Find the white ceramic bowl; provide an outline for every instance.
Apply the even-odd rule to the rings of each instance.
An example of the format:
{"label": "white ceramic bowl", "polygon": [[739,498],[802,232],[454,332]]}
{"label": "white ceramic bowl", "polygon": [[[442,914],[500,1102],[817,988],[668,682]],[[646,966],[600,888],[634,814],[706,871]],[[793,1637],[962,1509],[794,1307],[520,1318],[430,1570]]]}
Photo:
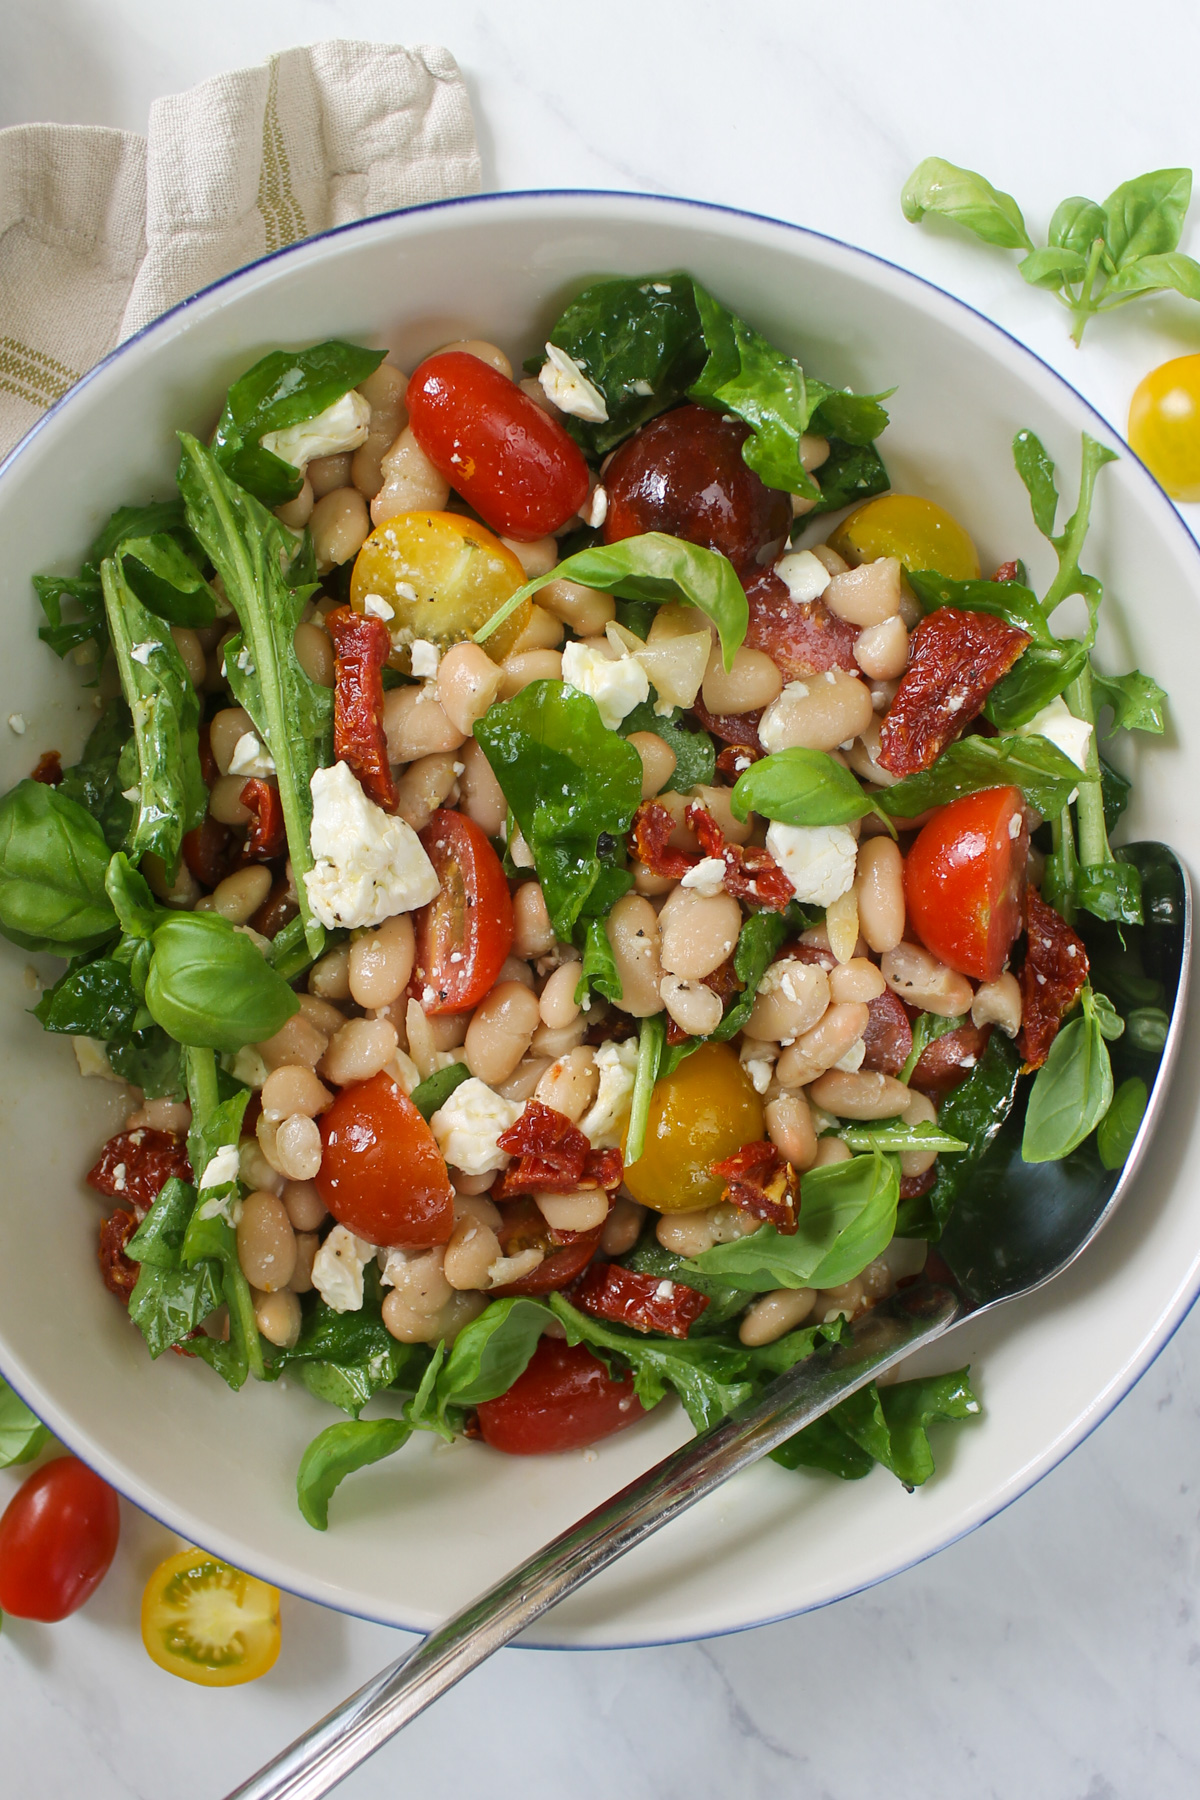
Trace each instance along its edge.
{"label": "white ceramic bowl", "polygon": [[[1041,434],[1072,493],[1081,430],[1114,444],[1123,460],[1104,472],[1086,561],[1109,585],[1101,653],[1115,669],[1137,662],[1174,690],[1174,728],[1166,741],[1138,753],[1130,835],[1159,836],[1200,867],[1200,814],[1192,782],[1200,762],[1190,669],[1200,669],[1200,559],[1179,515],[1103,422],[1060,378],[991,323],[910,275],[832,240],[765,219],[682,202],[597,193],[545,193],[456,202],[352,225],[258,263],[175,310],[94,369],[35,429],[0,472],[7,650],[0,668],[0,718],[23,713],[28,734],[0,731],[0,787],[8,787],[51,745],[73,757],[92,717],[91,698],[36,640],[32,572],[72,568],[113,506],[169,493],[177,427],[207,433],[228,380],[269,348],[337,336],[391,347],[404,367],[451,337],[494,338],[517,360],[537,348],[566,297],[600,274],[686,269],[823,376],[866,392],[896,386],[884,449],[894,484],[943,502],[972,529],[986,568],[1022,555],[1044,585],[1049,561],[1012,468],[1009,443],[1021,425]],[[28,1018],[27,955],[0,943],[0,1098],[4,1191],[0,1244],[0,1368],[58,1435],[130,1498],[192,1540],[300,1595],[380,1621],[425,1630],[685,1438],[688,1428],[673,1404],[594,1452],[516,1460],[466,1442],[447,1450],[426,1437],[340,1489],[327,1535],[310,1530],[294,1504],[294,1473],[305,1443],[335,1416],[293,1382],[231,1394],[201,1365],[168,1355],[156,1365],[96,1276],[96,1203],[80,1179],[101,1140],[122,1121],[113,1087],[77,1078],[71,1047]],[[852,1486],[763,1464],[728,1486],[552,1614],[532,1642],[597,1647],[686,1639],[736,1629],[820,1605],[880,1580],[952,1542],[1020,1495],[1097,1424],[1144,1370],[1189,1308],[1200,1282],[1200,1008],[1194,1010],[1167,1117],[1123,1211],[1078,1264],[1048,1291],[957,1332],[927,1366],[973,1365],[986,1417],[939,1439],[937,1478],[911,1497],[882,1470]]]}

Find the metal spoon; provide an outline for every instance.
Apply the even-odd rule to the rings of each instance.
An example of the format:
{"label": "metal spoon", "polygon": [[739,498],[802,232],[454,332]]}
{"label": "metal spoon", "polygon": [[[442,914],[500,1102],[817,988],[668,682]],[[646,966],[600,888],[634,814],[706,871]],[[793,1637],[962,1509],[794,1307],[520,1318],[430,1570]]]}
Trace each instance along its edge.
{"label": "metal spoon", "polygon": [[1190,964],[1191,900],[1187,874],[1171,850],[1149,841],[1123,851],[1142,872],[1146,924],[1121,930],[1081,920],[1097,985],[1123,1010],[1157,1007],[1171,1014],[1164,1041],[1156,1042],[1153,1014],[1142,1010],[1138,1025],[1112,1046],[1115,1081],[1139,1074],[1151,1089],[1147,1109],[1127,1161],[1118,1173],[1104,1170],[1091,1140],[1062,1162],[1028,1166],[1020,1160],[1021,1107],[999,1126],[938,1244],[935,1273],[868,1312],[831,1353],[797,1365],[755,1400],[671,1455],[534,1555],[339,1706],[226,1800],[317,1800],[455,1683],[568,1595],[742,1469],[763,1457],[843,1399],[964,1319],[1039,1288],[1071,1264],[1112,1215],[1140,1165],[1162,1108],[1180,1040]]}

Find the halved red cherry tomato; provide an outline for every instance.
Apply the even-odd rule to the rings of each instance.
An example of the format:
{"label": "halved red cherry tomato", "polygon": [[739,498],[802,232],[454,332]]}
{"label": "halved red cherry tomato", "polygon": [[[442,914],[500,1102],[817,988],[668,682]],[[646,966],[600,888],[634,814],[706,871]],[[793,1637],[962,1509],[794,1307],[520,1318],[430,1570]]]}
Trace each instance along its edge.
{"label": "halved red cherry tomato", "polygon": [[344,1089],[319,1119],[324,1154],[315,1181],[321,1198],[333,1217],[355,1234],[376,1245],[429,1247],[447,1242],[453,1229],[453,1194],[445,1164],[429,1126],[408,1097],[385,1072]]}
{"label": "halved red cherry tomato", "polygon": [[438,896],[416,914],[416,956],[414,985],[427,1015],[463,1012],[475,1006],[491,989],[513,943],[514,923],[510,893],[501,863],[482,829],[462,813],[441,809],[419,835],[441,885]]}
{"label": "halved red cherry tomato", "polygon": [[583,1448],[624,1428],[643,1416],[644,1409],[634,1395],[632,1377],[616,1380],[585,1345],[570,1346],[564,1341],[542,1337],[527,1368],[506,1393],[477,1407],[481,1437],[494,1448],[515,1455],[541,1454]]}
{"label": "halved red cherry tomato", "polygon": [[1017,787],[1003,787],[966,796],[938,810],[920,832],[905,861],[905,889],[908,912],[921,941],[940,960],[960,972],[986,982],[997,980],[1021,926],[1021,895],[1030,840],[1023,819],[1023,796]]}
{"label": "halved red cherry tomato", "polygon": [[583,505],[589,489],[589,474],[581,451],[561,425],[500,372],[468,353],[451,350],[430,356],[411,376],[406,396],[410,425],[420,447],[452,486],[496,532],[521,540],[533,540],[557,529]]}
{"label": "halved red cherry tomato", "polygon": [[10,1501],[0,1521],[0,1610],[22,1618],[55,1623],[77,1610],[88,1600],[110,1567],[117,1547],[120,1525],[118,1497],[113,1489],[77,1458],[68,1456],[51,1461],[28,1477]]}
{"label": "halved red cherry tomato", "polygon": [[496,1298],[541,1294],[565,1288],[590,1262],[598,1248],[603,1226],[575,1234],[565,1243],[557,1244],[533,1197],[525,1196],[504,1205],[497,1235],[505,1256],[515,1256],[525,1249],[538,1248],[544,1252],[543,1262],[527,1275],[493,1290]]}

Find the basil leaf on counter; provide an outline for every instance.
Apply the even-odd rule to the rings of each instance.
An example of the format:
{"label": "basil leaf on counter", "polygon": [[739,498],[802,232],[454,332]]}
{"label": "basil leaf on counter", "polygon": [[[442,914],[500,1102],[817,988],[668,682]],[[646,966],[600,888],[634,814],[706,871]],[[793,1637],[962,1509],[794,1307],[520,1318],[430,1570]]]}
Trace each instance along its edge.
{"label": "basil leaf on counter", "polygon": [[373,373],[388,353],[332,340],[298,351],[275,350],[259,360],[230,386],[213,441],[213,456],[232,479],[263,503],[272,507],[294,498],[302,486],[303,472],[262,447],[261,436],[314,418]]}
{"label": "basil leaf on counter", "polygon": [[1089,988],[1082,995],[1082,1013],[1060,1028],[1030,1090],[1022,1144],[1022,1157],[1028,1164],[1060,1160],[1078,1146],[1103,1119],[1113,1099],[1113,1081],[1110,1057]]}
{"label": "basil leaf on counter", "polygon": [[22,948],[71,956],[95,950],[116,934],[118,922],[104,885],[111,853],[97,822],[85,808],[48,785],[25,778],[0,799],[0,932]]}
{"label": "basil leaf on counter", "polygon": [[133,818],[133,808],[124,795],[119,770],[121,755],[132,733],[132,720],[122,697],[114,697],[108,704],[89,736],[79,761],[65,770],[58,788],[59,794],[80,804],[97,820],[111,849],[116,850],[125,843]]}
{"label": "basil leaf on counter", "polygon": [[711,737],[702,729],[683,726],[683,710],[675,706],[669,716],[658,716],[652,699],[641,703],[621,721],[617,731],[626,738],[637,732],[650,732],[662,738],[676,757],[676,766],[662,791],[688,794],[695,787],[713,783],[716,751]]}
{"label": "basil leaf on counter", "polygon": [[242,627],[242,635],[227,646],[226,665],[236,697],[249,713],[275,765],[298,901],[311,955],[320,955],[325,932],[311,910],[304,875],[314,867],[310,843],[312,813],[311,778],[316,769],[332,760],[332,692],[313,683],[296,659],[292,639],[310,591],[302,585],[292,589],[283,570],[295,553],[294,540],[268,511],[231,481],[210,452],[185,432],[179,482],[191,528],[213,562]]}
{"label": "basil leaf on counter", "polygon": [[140,1009],[140,1000],[133,988],[127,966],[108,958],[99,958],[68,970],[53,987],[46,990],[37,1006],[31,1009],[46,1031],[96,1038],[101,1041],[129,1038]]}
{"label": "basil leaf on counter", "polygon": [[878,796],[880,808],[897,818],[909,818],[977,791],[1006,785],[1021,787],[1029,805],[1048,819],[1060,814],[1083,776],[1080,768],[1051,741],[1036,734],[1025,736],[967,736],[948,745],[928,770],[901,779]]}
{"label": "basil leaf on counter", "polygon": [[153,939],[154,950],[145,992],[146,1005],[156,1022],[181,1044],[230,1052],[271,1037],[298,1009],[299,1001],[289,986],[266,961],[252,940],[214,912],[176,914],[157,927]]}
{"label": "basil leaf on counter", "polygon": [[402,1419],[386,1418],[368,1421],[357,1420],[338,1423],[325,1428],[309,1445],[302,1456],[297,1476],[297,1495],[300,1511],[309,1524],[319,1530],[327,1530],[329,1501],[343,1479],[355,1471],[384,1459],[399,1450],[411,1436],[412,1426]]}
{"label": "basil leaf on counter", "polygon": [[4,1379],[0,1376],[0,1468],[23,1464],[33,1460],[51,1440],[49,1429],[42,1423]]}
{"label": "basil leaf on counter", "polygon": [[536,681],[510,700],[492,705],[474,731],[531,851],[557,938],[569,943],[575,923],[601,876],[600,835],[624,838],[641,797],[642,765],[635,748],[605,726],[593,699],[556,681]]}
{"label": "basil leaf on counter", "polygon": [[1012,196],[993,187],[983,176],[938,157],[928,157],[911,173],[900,198],[905,219],[917,224],[928,212],[944,217],[964,227],[985,242],[1005,248],[1034,249],[1019,206]]}
{"label": "basil leaf on counter", "polygon": [[744,1238],[706,1250],[687,1265],[749,1292],[765,1292],[784,1287],[837,1287],[854,1277],[878,1255],[894,1234],[900,1183],[895,1162],[878,1152],[810,1170],[802,1176],[798,1229],[794,1235],[783,1236],[770,1224]]}

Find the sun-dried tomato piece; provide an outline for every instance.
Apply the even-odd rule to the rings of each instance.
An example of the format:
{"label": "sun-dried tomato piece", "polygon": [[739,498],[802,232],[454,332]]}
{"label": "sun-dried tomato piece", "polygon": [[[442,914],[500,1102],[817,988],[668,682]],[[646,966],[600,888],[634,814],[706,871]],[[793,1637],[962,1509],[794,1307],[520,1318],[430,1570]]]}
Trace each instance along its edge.
{"label": "sun-dried tomato piece", "polygon": [[922,1052],[910,1076],[909,1086],[936,1100],[951,1092],[967,1079],[983,1054],[992,1030],[990,1025],[979,1027],[970,1022],[933,1040]]}
{"label": "sun-dried tomato piece", "polygon": [[108,1140],[99,1159],[86,1177],[89,1184],[101,1194],[130,1203],[144,1211],[151,1207],[165,1183],[173,1177],[191,1183],[193,1175],[185,1144],[176,1134],[146,1127],[117,1134]]}
{"label": "sun-dried tomato piece", "polygon": [[625,1324],[643,1333],[656,1331],[678,1338],[686,1338],[691,1326],[709,1305],[709,1298],[680,1283],[610,1264],[592,1263],[571,1295],[574,1303],[593,1316]]}
{"label": "sun-dried tomato piece", "polygon": [[676,828],[676,820],[668,809],[652,800],[641,802],[634,815],[629,836],[630,854],[653,874],[678,881],[700,858],[694,853],[669,847],[668,841]]}
{"label": "sun-dried tomato piece", "polygon": [[334,745],[336,758],[349,764],[369,798],[388,812],[396,811],[397,797],[387,753],[386,738],[382,721],[383,695],[382,671],[391,653],[391,641],[384,621],[371,615],[354,613],[349,607],[337,607],[328,613],[325,621],[335,648]]}
{"label": "sun-dried tomato piece", "polygon": [[838,965],[831,949],[819,944],[799,941],[782,949],[778,956],[793,958],[812,965],[822,967],[828,974]]}
{"label": "sun-dried tomato piece", "polygon": [[715,771],[730,785],[734,785],[743,773],[757,761],[761,759],[763,752],[756,747],[729,744],[717,754],[715,761]]}
{"label": "sun-dried tomato piece", "polygon": [[186,833],[182,840],[183,857],[192,875],[205,886],[213,888],[230,873],[234,865],[234,843],[233,832],[208,814],[199,826]]}
{"label": "sun-dried tomato piece", "polygon": [[901,1176],[899,1186],[899,1196],[901,1200],[915,1198],[931,1190],[936,1183],[938,1176],[938,1166],[936,1160],[928,1170],[917,1176]]}
{"label": "sun-dried tomato piece", "polygon": [[517,1195],[538,1192],[567,1193],[598,1190],[615,1191],[623,1176],[622,1154],[618,1149],[593,1150],[586,1136],[561,1113],[541,1103],[530,1100],[518,1120],[497,1138],[497,1144],[516,1159],[500,1176],[492,1191],[493,1199],[501,1202]]}
{"label": "sun-dried tomato piece", "polygon": [[141,1268],[124,1253],[140,1222],[137,1213],[120,1208],[100,1223],[98,1255],[103,1281],[108,1290],[127,1307]]}
{"label": "sun-dried tomato piece", "polygon": [[786,682],[838,669],[857,675],[860,671],[853,655],[859,628],[835,616],[820,599],[807,603],[793,600],[787,586],[773,569],[765,569],[745,585],[750,617],[744,644],[770,655]]}
{"label": "sun-dried tomato piece", "polygon": [[878,763],[887,771],[900,777],[928,769],[943,749],[979,714],[992,687],[1007,673],[1031,640],[1029,634],[991,614],[941,607],[924,619],[913,634],[910,660],[891,705],[882,722]]}
{"label": "sun-dried tomato piece", "polygon": [[273,939],[300,911],[294,891],[286,880],[279,880],[273,887],[265,900],[249,921],[252,929],[268,939]]}
{"label": "sun-dried tomato piece", "polygon": [[279,859],[286,847],[286,834],[281,796],[278,789],[265,780],[252,776],[243,786],[239,798],[252,815],[243,852],[243,860],[263,862]]}
{"label": "sun-dried tomato piece", "polygon": [[1020,573],[1020,567],[1018,561],[1012,560],[1003,563],[998,567],[991,580],[998,584],[1010,584],[1017,581]]}
{"label": "sun-dried tomato piece", "polygon": [[691,708],[698,722],[711,734],[729,745],[751,748],[762,754],[762,747],[758,734],[758,727],[765,709],[761,708],[742,714],[717,715],[709,712],[698,694]]}
{"label": "sun-dried tomato piece", "polygon": [[912,1050],[912,1028],[903,1004],[891,988],[868,1003],[868,1020],[863,1040],[865,1049],[863,1068],[893,1076],[898,1076]]}
{"label": "sun-dried tomato piece", "polygon": [[722,1200],[774,1225],[781,1234],[794,1234],[797,1228],[799,1181],[795,1170],[771,1142],[761,1141],[746,1145],[729,1157],[712,1164],[712,1173],[726,1183]]}
{"label": "sun-dried tomato piece", "polygon": [[1032,886],[1026,892],[1027,951],[1020,977],[1022,1001],[1022,1027],[1018,1041],[1026,1073],[1043,1065],[1064,1016],[1076,1002],[1088,978],[1089,961],[1083,941]]}
{"label": "sun-dried tomato piece", "polygon": [[690,802],[686,809],[687,823],[695,832],[706,857],[720,858],[725,864],[724,887],[730,894],[766,910],[783,911],[795,895],[794,886],[765,847],[729,845],[713,816],[701,802]]}
{"label": "sun-dried tomato piece", "polygon": [[61,755],[58,750],[50,750],[43,753],[31,773],[31,779],[42,784],[50,786],[58,786],[63,778]]}

